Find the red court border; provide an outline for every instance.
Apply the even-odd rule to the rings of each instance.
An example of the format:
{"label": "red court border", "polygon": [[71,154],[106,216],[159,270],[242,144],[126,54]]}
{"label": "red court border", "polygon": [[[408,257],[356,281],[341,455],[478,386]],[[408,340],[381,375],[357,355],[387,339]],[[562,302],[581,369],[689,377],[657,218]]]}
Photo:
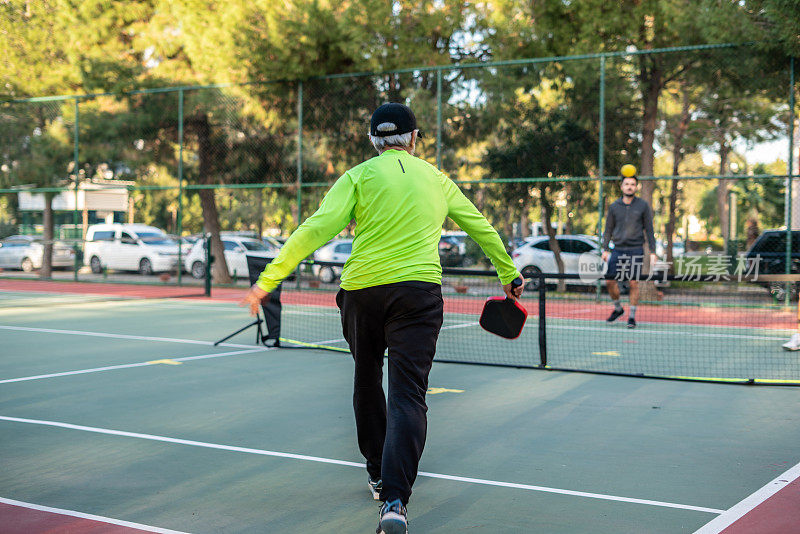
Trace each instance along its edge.
{"label": "red court border", "polygon": [[[4,534],[129,534],[176,532],[166,529],[162,529],[145,525],[137,525],[141,528],[116,523],[130,523],[98,516],[54,508],[42,507],[16,501],[10,501],[18,504],[12,504],[0,501],[0,531]],[[37,508],[48,508],[43,510]]]}
{"label": "red court border", "polygon": [[[792,309],[732,308],[709,306],[673,306],[669,305],[649,306],[645,304],[639,306],[637,318],[640,323],[678,324],[784,330],[794,330],[797,326],[797,312]],[[72,294],[87,294],[149,299],[170,298],[210,301],[238,302],[245,296],[246,288],[213,288],[211,297],[205,297],[200,286],[151,285],[47,281],[33,280],[0,280],[0,291],[33,291]],[[552,299],[547,301],[547,317],[577,320],[604,321],[609,311],[609,303],[562,301]],[[294,291],[288,286],[282,293],[281,301],[285,304],[332,307],[336,307],[334,291]],[[480,316],[485,298],[451,297],[445,296],[445,312]],[[525,300],[530,317],[538,314],[537,300]]]}
{"label": "red court border", "polygon": [[797,464],[695,532],[695,534],[800,534],[800,464]]}

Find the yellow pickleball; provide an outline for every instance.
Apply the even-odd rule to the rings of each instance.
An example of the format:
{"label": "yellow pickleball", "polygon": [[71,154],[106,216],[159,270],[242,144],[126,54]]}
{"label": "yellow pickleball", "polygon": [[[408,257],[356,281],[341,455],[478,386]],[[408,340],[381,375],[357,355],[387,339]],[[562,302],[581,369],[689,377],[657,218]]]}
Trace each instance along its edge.
{"label": "yellow pickleball", "polygon": [[630,164],[626,164],[621,167],[621,173],[623,177],[631,177],[635,176],[636,172],[636,168],[634,165]]}

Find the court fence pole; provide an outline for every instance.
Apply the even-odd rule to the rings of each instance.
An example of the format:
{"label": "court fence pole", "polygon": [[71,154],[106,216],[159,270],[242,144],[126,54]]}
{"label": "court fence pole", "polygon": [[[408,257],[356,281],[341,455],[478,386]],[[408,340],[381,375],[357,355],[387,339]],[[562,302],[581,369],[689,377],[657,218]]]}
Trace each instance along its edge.
{"label": "court fence pole", "polygon": [[[303,82],[298,80],[297,107],[298,124],[297,143],[297,196],[296,200],[297,206],[297,228],[301,224],[302,216],[302,189],[303,185],[302,181],[303,163]],[[301,277],[300,275],[302,267],[298,266],[296,272],[296,289],[300,288]]]}
{"label": "court fence pole", "polygon": [[[600,57],[599,86],[599,121],[598,156],[598,213],[597,234],[599,242],[602,244],[602,228],[603,218],[604,196],[603,186],[604,184],[604,156],[605,134],[605,85],[606,57],[604,55]],[[596,288],[596,300],[599,301],[601,296],[602,290],[601,282],[598,280]]]}
{"label": "court fence pole", "polygon": [[75,240],[74,271],[73,275],[74,281],[78,282],[78,273],[80,265],[78,250],[84,249],[77,244],[81,241],[83,237],[82,224],[80,232],[78,229],[79,223],[78,200],[79,200],[79,98],[76,97],[74,101],[74,143],[73,160],[74,184],[75,190],[74,199],[73,222],[75,234]]}
{"label": "court fence pole", "polygon": [[[789,86],[789,109],[790,113],[789,128],[789,133],[788,174],[786,182],[786,192],[785,196],[786,202],[785,212],[786,224],[785,269],[787,275],[791,273],[792,257],[792,211],[793,189],[793,165],[794,149],[793,145],[794,129],[794,122],[795,118],[794,111],[795,106],[794,57],[790,57],[789,74],[790,79]],[[785,289],[785,304],[787,307],[791,305],[791,293],[790,289],[791,283],[787,282]]]}
{"label": "court fence pole", "polygon": [[182,282],[182,245],[181,241],[182,235],[182,212],[183,190],[183,157],[184,135],[184,92],[182,88],[178,94],[178,129],[179,155],[177,164],[179,185],[178,196],[176,231],[178,238],[178,254],[177,277],[177,284],[180,286]]}
{"label": "court fence pole", "polygon": [[441,170],[442,166],[441,152],[442,140],[442,68],[437,69],[437,78],[436,76],[437,83],[436,87],[437,101],[437,106],[436,153],[436,162],[437,168]]}

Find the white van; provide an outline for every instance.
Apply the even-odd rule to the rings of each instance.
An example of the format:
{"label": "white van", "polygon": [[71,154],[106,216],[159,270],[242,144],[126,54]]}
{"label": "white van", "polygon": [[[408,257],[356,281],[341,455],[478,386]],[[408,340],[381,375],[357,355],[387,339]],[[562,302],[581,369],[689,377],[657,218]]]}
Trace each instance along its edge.
{"label": "white van", "polygon": [[91,225],[87,231],[84,253],[84,264],[90,266],[93,273],[101,273],[104,268],[119,270],[137,271],[141,274],[148,275],[157,272],[175,270],[178,260],[178,244],[161,229],[141,224],[131,224],[113,223]]}

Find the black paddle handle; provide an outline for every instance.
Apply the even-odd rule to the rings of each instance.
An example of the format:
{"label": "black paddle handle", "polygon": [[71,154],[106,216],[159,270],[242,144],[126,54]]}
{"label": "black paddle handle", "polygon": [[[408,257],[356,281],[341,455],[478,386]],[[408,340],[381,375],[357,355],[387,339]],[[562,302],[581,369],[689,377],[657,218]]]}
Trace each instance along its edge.
{"label": "black paddle handle", "polygon": [[[523,280],[522,277],[518,277],[513,280],[512,280],[511,284],[514,289],[519,287],[523,284]],[[514,300],[509,297],[506,297],[507,300]]]}

